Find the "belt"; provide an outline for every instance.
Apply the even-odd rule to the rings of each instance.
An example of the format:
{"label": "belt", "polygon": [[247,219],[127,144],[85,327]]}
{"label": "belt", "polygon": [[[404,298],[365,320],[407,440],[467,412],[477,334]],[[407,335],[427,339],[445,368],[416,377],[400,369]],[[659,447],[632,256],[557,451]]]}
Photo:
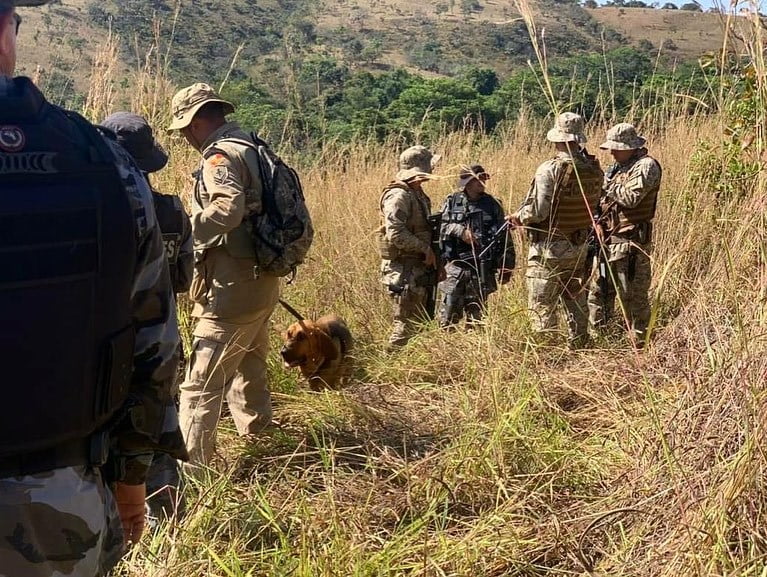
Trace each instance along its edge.
{"label": "belt", "polygon": [[89,465],[93,463],[92,454],[93,443],[90,438],[73,441],[51,448],[14,455],[0,456],[0,478],[4,478],[30,475],[65,467]]}
{"label": "belt", "polygon": [[554,231],[528,229],[528,233],[529,239],[533,242],[542,242],[546,240],[556,241],[561,240],[567,240],[573,244],[578,244],[585,243],[588,237],[589,229],[579,229],[567,235]]}

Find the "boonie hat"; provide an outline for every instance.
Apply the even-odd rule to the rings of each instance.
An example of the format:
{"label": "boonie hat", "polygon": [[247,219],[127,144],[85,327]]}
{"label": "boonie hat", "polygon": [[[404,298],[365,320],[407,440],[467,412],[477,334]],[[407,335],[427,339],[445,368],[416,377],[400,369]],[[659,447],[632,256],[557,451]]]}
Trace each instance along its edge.
{"label": "boonie hat", "polygon": [[606,136],[606,141],[600,145],[600,149],[611,150],[633,150],[643,148],[646,143],[646,139],[638,135],[634,126],[629,123],[619,123],[608,130]]}
{"label": "boonie hat", "polygon": [[566,112],[559,115],[556,119],[554,128],[548,131],[546,138],[551,142],[558,143],[570,142],[585,143],[587,139],[584,133],[584,119],[578,114],[570,112]]}
{"label": "boonie hat", "polygon": [[132,156],[139,169],[145,172],[150,173],[158,171],[165,167],[168,161],[168,156],[164,149],[154,139],[152,128],[143,117],[129,112],[118,112],[111,115],[100,124],[116,134],[118,143]]}
{"label": "boonie hat", "polygon": [[490,176],[480,164],[474,164],[470,166],[463,166],[459,175],[458,185],[458,189],[462,191],[464,190],[466,186],[471,180],[476,179],[483,182],[490,179]]}
{"label": "boonie hat", "polygon": [[172,99],[172,113],[173,119],[167,130],[171,131],[186,128],[192,121],[197,112],[205,105],[212,102],[219,102],[223,104],[225,115],[233,113],[235,109],[233,104],[223,99],[216,93],[212,87],[207,84],[201,83],[196,83],[177,92]]}
{"label": "boonie hat", "polygon": [[415,178],[428,179],[441,156],[435,155],[426,147],[419,145],[415,145],[402,152],[399,158],[399,170],[395,178],[400,181],[406,182]]}

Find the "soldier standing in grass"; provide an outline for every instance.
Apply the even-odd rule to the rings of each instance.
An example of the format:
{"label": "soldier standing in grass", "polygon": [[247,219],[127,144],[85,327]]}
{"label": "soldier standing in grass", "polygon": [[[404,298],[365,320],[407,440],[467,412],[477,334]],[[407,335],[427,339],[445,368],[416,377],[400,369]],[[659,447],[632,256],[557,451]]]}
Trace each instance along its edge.
{"label": "soldier standing in grass", "polygon": [[412,336],[417,322],[426,319],[425,306],[430,285],[436,282],[437,256],[431,247],[432,231],[428,220],[431,210],[431,202],[421,185],[431,178],[433,168],[439,158],[425,147],[417,145],[409,148],[402,152],[399,159],[399,170],[394,181],[385,187],[380,200],[380,207],[383,223],[379,231],[379,240],[382,280],[393,303],[394,326],[389,341],[389,349],[405,345]]}
{"label": "soldier standing in grass", "polygon": [[[144,173],[151,188],[158,223],[162,234],[173,290],[177,295],[188,292],[191,284],[194,256],[190,221],[178,196],[162,194],[152,186],[149,175],[160,171],[167,165],[168,155],[154,138],[152,128],[143,117],[127,112],[118,112],[111,115],[102,122],[101,126],[109,130],[116,138],[118,143],[131,155],[139,169]],[[147,508],[148,516],[152,522],[183,514],[183,502],[180,497],[180,477],[177,460],[164,453],[155,453],[147,478]],[[174,410],[179,392],[174,390]],[[183,350],[180,346],[179,353],[183,359]]]}
{"label": "soldier standing in grass", "polygon": [[526,274],[531,325],[536,334],[543,336],[557,326],[557,305],[560,301],[566,314],[569,347],[576,348],[584,346],[588,343],[588,324],[587,297],[584,285],[584,266],[588,248],[587,240],[601,192],[603,174],[597,162],[585,156],[580,145],[585,143],[584,122],[580,115],[567,112],[558,116],[554,127],[547,133],[547,139],[555,145],[556,153],[555,157],[542,163],[537,169],[530,189],[520,209],[509,218],[513,225],[525,227],[530,244]]}
{"label": "soldier standing in grass", "polygon": [[606,283],[592,282],[588,299],[590,323],[597,331],[602,330],[613,314],[616,293],[620,308],[637,346],[642,347],[645,341],[651,310],[648,294],[651,280],[651,261],[653,224],[662,174],[662,170],[658,162],[648,154],[645,138],[638,135],[634,125],[621,122],[610,129],[600,149],[609,150],[615,161],[605,176],[604,193],[600,202],[602,212],[603,234],[608,263]]}
{"label": "soldier standing in grass", "polygon": [[447,327],[458,322],[465,313],[469,326],[482,319],[488,295],[497,290],[496,272],[502,285],[508,282],[515,264],[515,252],[513,242],[508,234],[497,235],[504,226],[504,213],[500,201],[485,192],[485,183],[491,177],[480,164],[461,168],[458,183],[458,191],[448,196],[442,207],[440,239],[442,251],[441,257],[445,265],[445,279],[441,281],[439,286],[442,297],[439,313],[440,326]]}
{"label": "soldier standing in grass", "polygon": [[122,556],[127,542],[138,542],[144,526],[147,469],[155,451],[166,452],[179,459],[186,456],[171,393],[177,363],[178,333],[167,265],[149,186],[127,153],[80,116],[49,104],[28,78],[13,78],[20,18],[14,7],[46,4],[44,0],[0,0],[0,187],[4,201],[1,210],[4,270],[0,276],[0,317],[13,329],[0,334],[0,360],[5,370],[4,400],[0,417],[0,577],[105,576]]}
{"label": "soldier standing in grass", "polygon": [[232,104],[220,98],[209,85],[198,83],[181,90],[173,97],[171,130],[178,130],[202,156],[192,201],[192,221],[195,257],[194,272],[190,296],[195,305],[191,315],[197,319],[192,350],[185,381],[181,384],[180,405],[181,427],[193,465],[208,465],[214,454],[216,430],[225,397],[239,434],[244,436],[258,433],[270,424],[272,415],[271,396],[267,382],[268,322],[279,297],[279,278],[258,270],[253,238],[247,226],[247,214],[262,212],[263,198],[258,151],[247,144],[253,140],[235,122],[227,122],[226,116],[235,110]]}

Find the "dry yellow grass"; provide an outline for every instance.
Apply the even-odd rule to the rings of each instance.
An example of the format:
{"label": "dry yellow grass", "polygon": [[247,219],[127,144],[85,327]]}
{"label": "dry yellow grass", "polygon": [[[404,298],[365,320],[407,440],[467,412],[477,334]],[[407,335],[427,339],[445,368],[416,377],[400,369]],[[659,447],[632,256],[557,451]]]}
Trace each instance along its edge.
{"label": "dry yellow grass", "polygon": [[[693,187],[690,175],[699,169],[690,158],[698,142],[724,139],[724,118],[713,114],[640,127],[665,170],[657,224],[654,290],[658,317],[653,342],[639,353],[619,342],[604,342],[582,352],[528,346],[522,262],[512,282],[492,297],[485,330],[445,334],[430,325],[401,353],[386,356],[382,345],[389,326],[389,307],[380,285],[374,236],[380,188],[393,176],[399,147],[367,143],[330,147],[302,161],[301,172],[318,233],[310,258],[283,297],[311,316],[334,311],[345,317],[359,341],[354,385],[341,392],[312,393],[273,356],[269,371],[275,395],[276,430],[247,445],[237,438],[228,419],[220,427],[225,472],[188,488],[189,513],[183,523],[161,527],[126,559],[120,574],[139,576],[461,576],[551,575],[743,577],[765,575],[767,507],[764,445],[767,360],[764,180],[758,178],[744,198],[720,198],[712,189],[718,170],[700,175]],[[426,188],[436,208],[452,187],[458,165],[479,160],[493,174],[491,190],[510,208],[518,204],[538,163],[550,155],[542,125],[524,120],[493,138],[469,132],[447,135],[432,145],[443,157],[438,179]],[[149,87],[133,105],[164,126],[172,86],[162,79],[163,64],[151,62],[136,84]],[[173,162],[156,180],[161,190],[186,196],[198,156],[176,139],[166,139]],[[109,113],[109,81],[93,92],[90,110]],[[277,310],[273,340],[291,317]],[[593,152],[606,127],[589,126]],[[757,138],[750,153],[759,158],[766,144]]]}

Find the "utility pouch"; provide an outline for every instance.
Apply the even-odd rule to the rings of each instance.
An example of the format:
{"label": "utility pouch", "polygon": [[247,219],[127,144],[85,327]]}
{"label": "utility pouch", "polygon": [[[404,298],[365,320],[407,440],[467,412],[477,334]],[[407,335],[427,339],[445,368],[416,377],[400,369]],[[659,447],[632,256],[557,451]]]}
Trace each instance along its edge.
{"label": "utility pouch", "polygon": [[653,226],[652,222],[647,221],[642,223],[637,226],[636,239],[639,244],[646,244],[652,242],[652,238]]}
{"label": "utility pouch", "polygon": [[380,257],[383,260],[396,260],[399,256],[399,252],[395,246],[386,238],[386,230],[385,225],[381,225],[376,232],[377,243]]}

